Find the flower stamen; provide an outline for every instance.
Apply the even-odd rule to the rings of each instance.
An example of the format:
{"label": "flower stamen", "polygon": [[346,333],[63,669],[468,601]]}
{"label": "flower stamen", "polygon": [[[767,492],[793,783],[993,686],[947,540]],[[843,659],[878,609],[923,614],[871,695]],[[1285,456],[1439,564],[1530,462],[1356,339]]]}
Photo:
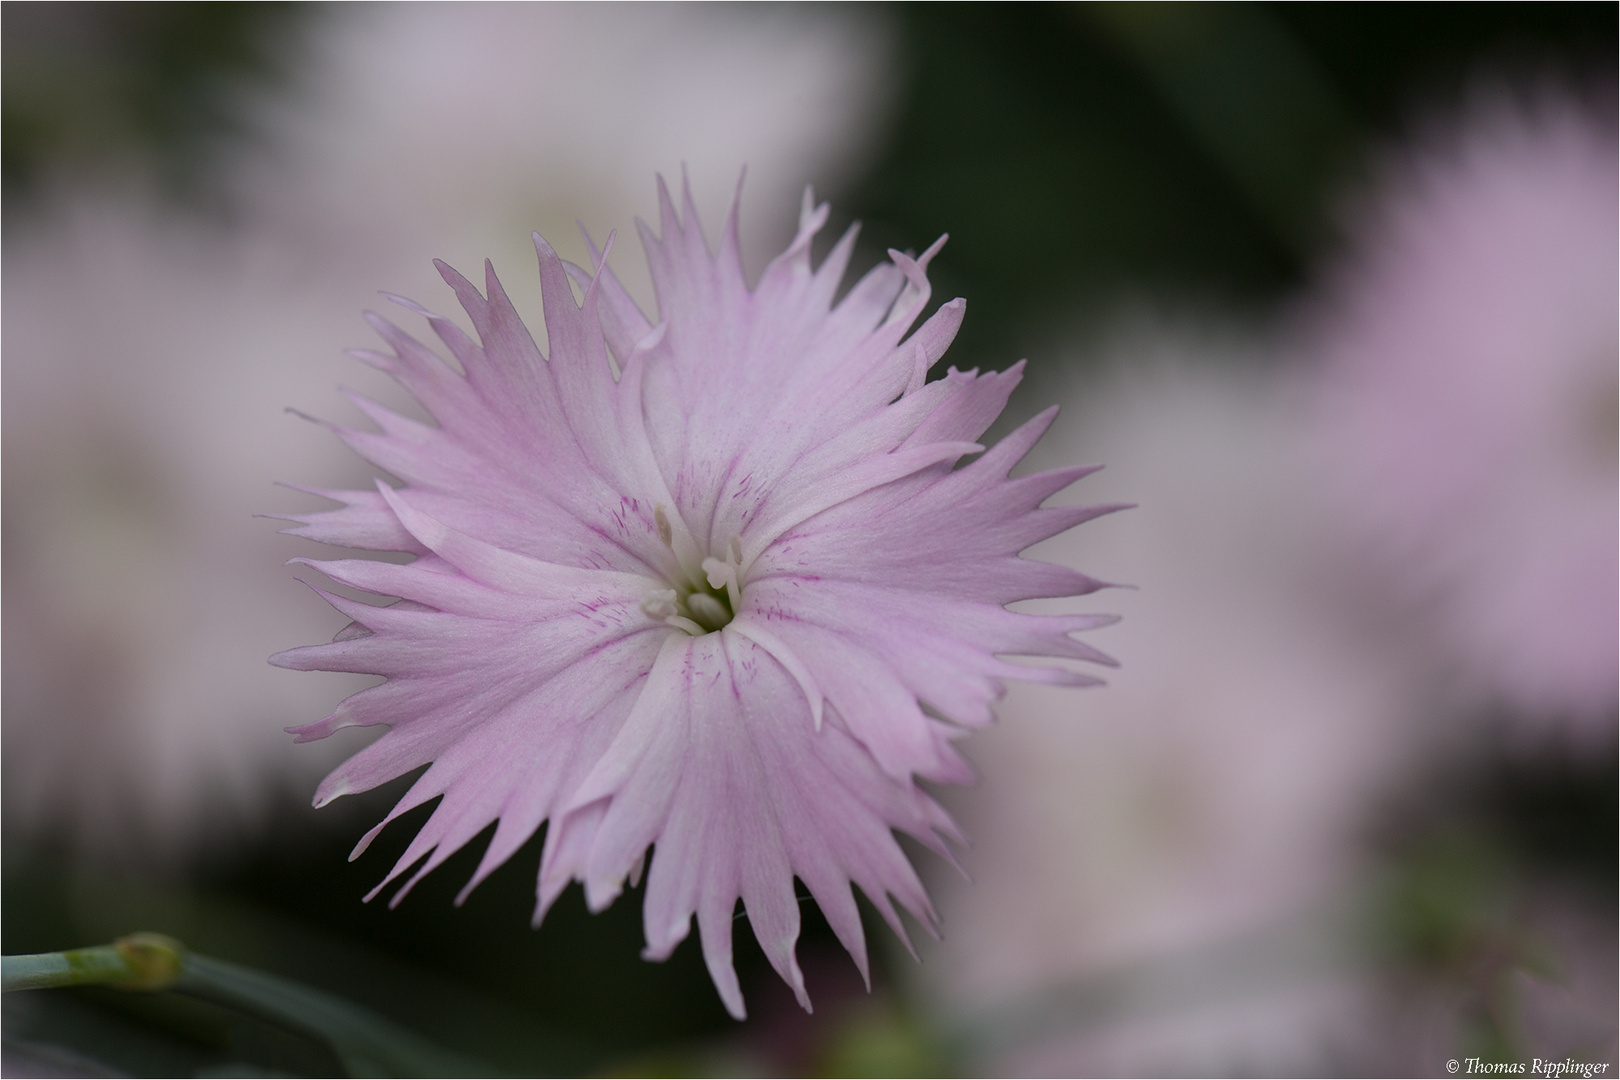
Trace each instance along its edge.
{"label": "flower stamen", "polygon": [[704,559],[701,565],[710,586],[715,589],[724,588],[733,613],[740,610],[740,575],[742,559],[742,548],[740,536],[732,534],[729,541],[726,561],[711,557]]}
{"label": "flower stamen", "polygon": [[[717,631],[731,622],[740,607],[741,594],[740,569],[742,550],[740,537],[733,535],[730,539],[726,560],[707,558],[702,563],[702,574],[694,575],[686,582],[678,582],[676,587],[651,590],[642,597],[641,608],[648,617],[696,637]],[[654,507],[654,518],[660,537],[672,549],[673,530],[666,512],[660,504]],[[707,588],[702,582],[707,575]]]}
{"label": "flower stamen", "polygon": [[689,635],[695,637],[703,636],[711,631],[691,619],[678,615],[671,615],[663,621],[668,625],[682,630]]}
{"label": "flower stamen", "polygon": [[642,611],[652,619],[663,621],[677,614],[676,593],[675,589],[654,590],[645,594],[640,603]]}
{"label": "flower stamen", "polygon": [[[688,616],[690,598],[684,603],[673,588],[649,591],[642,599],[640,605],[642,610],[649,618],[681,630],[692,636],[702,636],[711,630]],[[720,624],[729,621],[729,612]]]}

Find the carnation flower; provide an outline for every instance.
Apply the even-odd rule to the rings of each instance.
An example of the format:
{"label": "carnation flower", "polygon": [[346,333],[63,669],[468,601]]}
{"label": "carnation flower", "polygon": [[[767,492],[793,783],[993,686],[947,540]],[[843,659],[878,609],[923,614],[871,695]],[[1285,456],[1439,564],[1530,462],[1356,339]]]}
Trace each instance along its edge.
{"label": "carnation flower", "polygon": [[1612,738],[1616,683],[1616,290],[1617,168],[1614,128],[1563,97],[1548,95],[1528,107],[1503,98],[1485,99],[1459,127],[1385,167],[1381,188],[1356,220],[1355,245],[1315,323],[1325,446],[1337,467],[1346,508],[1358,514],[1399,587],[1433,602],[1439,645],[1465,676],[1473,695],[1499,699],[1535,725],[1558,723],[1587,740]]}
{"label": "carnation flower", "polygon": [[1008,479],[1057,411],[1043,413],[988,450],[975,441],[1002,410],[1022,370],[926,378],[959,327],[965,304],[952,300],[906,337],[930,298],[926,268],[939,243],[916,259],[897,252],[832,303],[855,242],[852,228],[814,270],[809,245],[829,212],[806,197],[797,237],[750,291],[741,272],[734,202],[716,255],[710,255],[688,194],[679,213],[660,183],[661,237],[641,227],[661,315],[656,325],[634,305],[593,245],[594,274],[566,265],[536,233],[549,353],[543,357],[487,263],[485,294],[441,263],[479,338],[418,307],[461,371],[380,317],[369,318],[393,352],[354,354],[398,379],[438,421],[431,427],[355,398],[380,431],[335,429],[352,449],[405,483],[363,491],[322,491],[342,508],[296,516],[295,534],[334,544],[416,554],[409,565],[362,559],[311,563],[338,583],[401,601],[381,608],[322,592],[353,623],[331,642],[277,655],[280,666],[385,676],[325,719],[292,731],[304,742],[350,726],[389,725],[389,731],[325,779],[316,806],[431,764],[356,853],[400,813],[443,797],[379,889],[421,863],[392,901],[492,823],[499,823],[463,897],[548,821],[537,887],[536,923],[572,880],[599,911],[646,870],[645,956],[667,958],[697,919],[706,966],[729,1012],[745,1015],[730,952],[734,910],[740,897],[765,956],[809,1008],[794,950],[801,922],[793,878],[801,880],[864,975],[868,965],[853,884],[904,939],[894,901],[932,930],[936,917],[895,829],[947,856],[957,827],[917,781],[961,783],[971,774],[952,746],[963,730],[987,724],[1007,678],[1077,686],[1097,681],[1068,667],[1015,664],[1008,655],[1110,662],[1071,634],[1111,622],[1109,616],[1015,614],[1004,605],[1028,598],[1085,595],[1102,584],[1071,569],[1018,557],[1023,548],[1116,507],[1041,508],[1043,500],[1092,470],[1074,467]]}

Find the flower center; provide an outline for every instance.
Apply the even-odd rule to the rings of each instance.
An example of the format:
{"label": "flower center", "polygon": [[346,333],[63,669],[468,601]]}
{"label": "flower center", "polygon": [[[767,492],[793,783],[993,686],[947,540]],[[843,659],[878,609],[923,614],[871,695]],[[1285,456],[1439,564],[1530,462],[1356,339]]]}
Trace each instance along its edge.
{"label": "flower center", "polygon": [[650,590],[641,601],[642,610],[650,617],[694,636],[699,636],[720,630],[732,621],[741,605],[741,575],[742,549],[740,537],[734,534],[729,541],[724,558],[705,557],[696,573],[688,569],[675,546],[673,530],[663,506],[655,506],[654,517],[660,538],[677,556],[686,572],[670,588]]}

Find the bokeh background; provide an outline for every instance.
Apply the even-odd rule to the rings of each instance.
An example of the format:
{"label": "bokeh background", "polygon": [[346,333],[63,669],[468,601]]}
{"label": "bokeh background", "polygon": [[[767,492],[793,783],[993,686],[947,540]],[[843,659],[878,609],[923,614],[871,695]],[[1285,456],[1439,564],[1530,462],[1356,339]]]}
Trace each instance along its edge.
{"label": "bokeh background", "polygon": [[[1444,1074],[1446,1059],[1616,1058],[1616,9],[1612,4],[723,6],[63,4],[0,5],[4,199],[4,951],[70,948],[142,929],[351,998],[496,1071],[517,1075]],[[645,297],[631,222],[654,207],[653,174],[688,175],[712,231],[744,166],[743,245],[754,273],[790,236],[803,185],[833,200],[832,230],[863,221],[860,265],[952,235],[933,271],[936,297],[970,302],[951,360],[961,368],[1031,362],[1002,429],[1057,400],[1065,409],[1034,464],[1107,463],[1065,499],[1139,503],[1035,552],[1134,587],[1094,598],[1126,620],[1094,638],[1123,662],[1105,690],[1013,689],[998,727],[965,744],[983,782],[945,795],[972,838],[963,876],[919,853],[945,918],[946,940],[879,950],[870,994],[809,904],[800,953],[817,1012],[801,1014],[741,927],[735,938],[751,1019],[727,1019],[690,940],[664,965],[642,963],[638,895],[593,918],[575,890],[530,931],[537,839],[456,909],[478,840],[393,909],[361,903],[427,812],[408,814],[353,864],[347,851],[410,781],[311,811],[313,783],[366,736],[294,747],[280,729],[317,718],[356,683],[266,666],[268,653],[331,635],[341,621],[281,565],[314,549],[252,515],[313,509],[319,500],[275,482],[343,488],[370,476],[327,432],[284,410],[355,420],[340,384],[410,407],[341,350],[370,343],[359,314],[385,289],[443,308],[433,257],[467,268],[490,255],[522,311],[538,312],[529,229],[584,262],[578,229],[622,231],[614,266]],[[326,1075],[336,1066],[320,1045],[176,997],[85,991],[8,995],[3,1013],[7,1075]]]}

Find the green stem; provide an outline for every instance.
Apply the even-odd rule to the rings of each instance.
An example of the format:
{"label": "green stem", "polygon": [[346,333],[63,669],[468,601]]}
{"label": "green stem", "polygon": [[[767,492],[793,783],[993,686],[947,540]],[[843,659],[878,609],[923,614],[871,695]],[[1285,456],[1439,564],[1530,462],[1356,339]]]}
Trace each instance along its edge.
{"label": "green stem", "polygon": [[180,975],[185,955],[183,946],[172,939],[159,934],[139,933],[120,939],[111,945],[52,953],[0,957],[0,991],[21,990],[99,984],[113,985],[132,990],[154,990],[168,987]]}
{"label": "green stem", "polygon": [[178,942],[158,934],[142,933],[120,939],[113,944],[70,951],[0,958],[4,991],[103,984],[130,990],[170,990],[240,1010],[327,1042],[352,1076],[492,1076],[486,1064],[443,1050],[413,1032],[344,999],[274,975],[189,952]]}
{"label": "green stem", "polygon": [[272,1022],[326,1040],[353,1076],[443,1077],[495,1075],[486,1064],[456,1055],[352,1002],[274,975],[193,953],[187,956],[184,975],[174,986],[176,991],[256,1014]]}
{"label": "green stem", "polygon": [[4,991],[59,987],[109,982],[128,975],[128,965],[113,947],[108,946],[56,953],[9,956],[0,957],[0,981]]}

